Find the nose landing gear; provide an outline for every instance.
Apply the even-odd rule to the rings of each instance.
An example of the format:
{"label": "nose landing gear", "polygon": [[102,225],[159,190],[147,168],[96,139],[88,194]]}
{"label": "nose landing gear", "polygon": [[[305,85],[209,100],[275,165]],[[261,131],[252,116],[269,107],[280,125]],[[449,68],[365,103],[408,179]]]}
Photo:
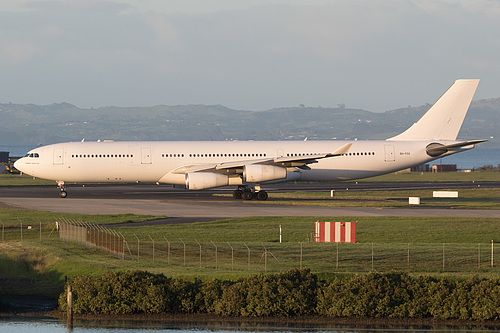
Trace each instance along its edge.
{"label": "nose landing gear", "polygon": [[59,190],[59,195],[61,198],[65,198],[67,197],[67,193],[65,185],[63,181],[59,181],[57,182],[60,192]]}

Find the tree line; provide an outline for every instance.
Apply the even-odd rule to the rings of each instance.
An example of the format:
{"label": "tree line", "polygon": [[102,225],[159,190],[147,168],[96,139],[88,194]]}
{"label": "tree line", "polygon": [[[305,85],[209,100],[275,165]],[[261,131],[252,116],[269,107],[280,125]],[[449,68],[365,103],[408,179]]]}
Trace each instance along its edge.
{"label": "tree line", "polygon": [[[498,320],[500,316],[500,280],[474,277],[466,279],[451,279],[446,277],[412,276],[406,273],[371,273],[346,277],[336,277],[329,281],[319,280],[317,275],[311,273],[309,269],[293,269],[282,273],[272,274],[259,274],[233,281],[214,279],[202,279],[189,280],[141,271],[111,272],[98,277],[88,276],[76,276],[68,282],[72,287],[75,314],[211,314],[221,316],[246,317],[283,317],[306,316],[344,317],[456,319],[473,320]],[[66,291],[59,298],[60,309],[66,311]]]}

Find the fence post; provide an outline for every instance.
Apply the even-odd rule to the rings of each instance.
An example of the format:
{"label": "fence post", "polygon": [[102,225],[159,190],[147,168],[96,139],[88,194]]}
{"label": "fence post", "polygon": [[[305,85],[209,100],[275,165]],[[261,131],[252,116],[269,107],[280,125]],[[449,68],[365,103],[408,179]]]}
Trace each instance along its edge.
{"label": "fence post", "polygon": [[201,269],[202,263],[202,248],[200,243],[195,239],[196,243],[197,242],[199,246],[199,266]]}
{"label": "fence post", "polygon": [[114,235],[115,252],[115,256],[120,258],[121,256],[121,252],[123,251],[119,251],[120,249],[120,244],[121,238],[119,234],[115,230],[111,229],[110,230]]}
{"label": "fence post", "polygon": [[481,255],[480,246],[480,242],[478,245],[478,270],[480,270],[480,259]]}
{"label": "fence post", "polygon": [[263,242],[262,245],[263,246],[265,250],[264,254],[265,264],[265,272],[267,272],[267,249],[264,244]]}
{"label": "fence post", "polygon": [[100,249],[106,249],[107,238],[104,227],[99,225],[98,228],[99,228],[100,242]]}
{"label": "fence post", "polygon": [[300,242],[300,262],[299,266],[301,270],[302,268],[303,252],[303,244],[304,243]]}
{"label": "fence post", "polygon": [[140,251],[139,250],[140,242],[139,238],[135,235],[135,232],[134,235],[136,237],[138,246],[137,251],[137,259],[139,263],[139,258],[140,254],[139,256]]}
{"label": "fence post", "polygon": [[336,270],[338,273],[339,265],[339,244],[340,243],[336,242]]}
{"label": "fence post", "polygon": [[[126,243],[128,248],[128,244],[125,238],[122,234],[121,232],[118,232],[122,239],[122,250],[121,257],[122,255],[121,259],[125,259],[125,244],[126,246]],[[129,251],[130,253],[130,248]]]}
{"label": "fence post", "polygon": [[23,240],[23,233],[22,222],[18,217],[18,219],[20,223],[20,229],[21,243]]}
{"label": "fence post", "polygon": [[371,269],[372,273],[374,270],[374,246],[372,242],[371,246],[372,244],[372,261],[371,259],[372,265]]}
{"label": "fence post", "polygon": [[72,328],[73,324],[73,298],[72,289],[71,285],[68,285],[67,294],[67,321],[68,327]]}
{"label": "fence post", "polygon": [[442,270],[444,274],[445,271],[445,245],[443,242],[442,257],[443,257],[442,260]]}
{"label": "fence post", "polygon": [[38,221],[39,221],[40,229],[40,242],[42,239],[42,224],[41,220],[37,217]]}
{"label": "fence post", "polygon": [[229,242],[227,244],[231,247],[232,253],[232,272],[234,269],[234,250],[232,246],[231,246]]}
{"label": "fence post", "polygon": [[494,267],[494,240],[491,240],[491,267]]}
{"label": "fence post", "polygon": [[248,259],[247,270],[250,270],[250,248],[245,244],[247,243],[243,243],[247,249],[248,251]]}
{"label": "fence post", "polygon": [[85,222],[83,222],[83,223],[85,227],[85,241],[86,247],[91,247],[93,246],[92,239],[92,224]]}
{"label": "fence post", "polygon": [[165,241],[166,239],[167,245],[167,262],[169,265],[170,261],[170,243],[166,237],[164,236]]}
{"label": "fence post", "polygon": [[218,255],[217,251],[218,253],[217,249],[218,251],[216,244],[212,241],[211,241],[215,248],[215,252],[216,266],[216,270],[218,270]]}
{"label": "fence post", "polygon": [[155,257],[155,244],[154,240],[150,237],[150,235],[147,236],[151,239],[152,243],[152,248],[153,252],[152,253],[153,259],[153,263],[154,265]]}
{"label": "fence post", "polygon": [[407,259],[408,271],[410,271],[410,243],[408,243],[408,257]]}
{"label": "fence post", "polygon": [[186,266],[186,245],[183,241],[183,240],[179,238],[180,240],[183,244],[184,252],[183,250],[184,254],[184,261],[183,266]]}

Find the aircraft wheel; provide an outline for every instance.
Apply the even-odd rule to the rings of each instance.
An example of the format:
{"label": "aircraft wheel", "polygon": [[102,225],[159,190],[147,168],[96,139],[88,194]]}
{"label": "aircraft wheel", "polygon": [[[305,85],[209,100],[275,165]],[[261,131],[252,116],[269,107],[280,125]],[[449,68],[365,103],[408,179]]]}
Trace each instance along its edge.
{"label": "aircraft wheel", "polygon": [[257,199],[263,201],[267,200],[268,198],[268,193],[265,191],[259,191],[257,194]]}
{"label": "aircraft wheel", "polygon": [[250,191],[244,191],[242,195],[244,200],[252,200],[253,198],[253,193]]}
{"label": "aircraft wheel", "polygon": [[59,192],[59,196],[62,198],[66,198],[67,196],[67,192],[63,190]]}
{"label": "aircraft wheel", "polygon": [[235,190],[234,192],[233,190],[233,198],[238,200],[242,199],[243,195],[243,191],[239,190]]}

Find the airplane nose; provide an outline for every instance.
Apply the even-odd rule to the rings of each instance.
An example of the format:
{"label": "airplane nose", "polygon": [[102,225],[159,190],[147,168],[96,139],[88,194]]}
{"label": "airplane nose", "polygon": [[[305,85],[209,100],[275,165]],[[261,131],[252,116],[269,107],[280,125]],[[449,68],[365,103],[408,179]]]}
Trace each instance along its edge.
{"label": "airplane nose", "polygon": [[23,160],[25,158],[21,158],[19,159],[18,160],[14,162],[14,166],[17,170],[22,171],[24,170],[22,170],[25,164]]}

